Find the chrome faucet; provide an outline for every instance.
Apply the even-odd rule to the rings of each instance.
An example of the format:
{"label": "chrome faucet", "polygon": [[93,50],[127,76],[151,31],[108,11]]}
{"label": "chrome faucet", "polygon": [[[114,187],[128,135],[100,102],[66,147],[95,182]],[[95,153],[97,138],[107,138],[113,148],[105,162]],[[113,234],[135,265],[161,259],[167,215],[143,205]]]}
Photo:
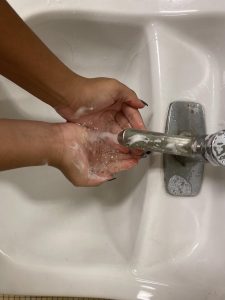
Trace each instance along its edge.
{"label": "chrome faucet", "polygon": [[164,180],[167,192],[172,195],[177,196],[194,196],[199,193],[202,183],[204,171],[204,163],[208,162],[213,165],[218,166],[225,166],[225,129],[213,134],[206,135],[204,110],[202,105],[196,102],[178,101],[170,103],[166,124],[165,133],[160,133],[148,131],[132,129],[126,129],[119,133],[118,138],[118,142],[123,145],[133,149],[143,149],[145,152],[150,151],[163,153]]}
{"label": "chrome faucet", "polygon": [[161,133],[132,129],[126,129],[119,133],[118,138],[118,142],[122,145],[126,146],[133,149],[141,149],[145,151],[151,151],[174,155],[196,158],[202,159],[209,162],[214,165],[219,166],[225,166],[225,130],[223,130],[211,135],[196,136],[192,136],[187,132],[182,133],[179,135],[169,135]]}

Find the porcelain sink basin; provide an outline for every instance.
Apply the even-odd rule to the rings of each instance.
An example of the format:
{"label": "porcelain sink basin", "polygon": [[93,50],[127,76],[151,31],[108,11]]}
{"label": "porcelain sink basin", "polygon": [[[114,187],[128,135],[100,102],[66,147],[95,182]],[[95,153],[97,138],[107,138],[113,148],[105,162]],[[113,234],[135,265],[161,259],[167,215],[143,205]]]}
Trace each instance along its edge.
{"label": "porcelain sink basin", "polygon": [[[144,160],[133,170],[122,174],[114,181],[97,188],[75,188],[55,169],[48,167],[25,168],[0,173],[0,293],[14,294],[101,297],[114,299],[201,300],[225,300],[225,230],[225,170],[207,165],[201,193],[196,197],[185,198],[169,196],[164,190],[162,156],[153,154],[150,159]],[[141,99],[149,102],[150,107],[143,110],[142,115],[149,129],[164,132],[169,103],[175,100],[187,100],[199,102],[204,106],[208,134],[225,128],[225,36],[225,3],[221,1],[165,0],[84,1],[60,0],[37,1],[25,0],[9,0],[11,4],[30,26],[63,62],[82,75],[91,77],[102,76],[115,77],[135,90]],[[53,110],[1,76],[0,81],[0,118],[34,119],[54,122],[62,121]]]}

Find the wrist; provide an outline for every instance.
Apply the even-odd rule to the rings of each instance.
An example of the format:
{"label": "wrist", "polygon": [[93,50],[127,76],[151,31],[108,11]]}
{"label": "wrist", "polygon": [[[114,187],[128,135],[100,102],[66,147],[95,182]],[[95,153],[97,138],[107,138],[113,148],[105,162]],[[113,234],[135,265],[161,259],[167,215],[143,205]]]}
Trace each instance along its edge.
{"label": "wrist", "polygon": [[4,120],[0,120],[0,134],[1,138],[0,157],[0,170],[15,169],[13,168],[32,166],[38,166],[46,164],[51,164],[52,160],[57,156],[57,152],[60,149],[56,146],[57,144],[57,132],[54,125],[49,123],[32,121]]}
{"label": "wrist", "polygon": [[[63,170],[65,166],[65,161],[67,161],[68,157],[71,159],[71,167],[74,168],[74,164],[79,164],[81,157],[82,151],[82,144],[86,143],[87,137],[87,132],[86,128],[74,123],[68,122],[64,123],[53,124],[54,138],[54,142],[50,149],[48,154],[49,160],[48,164],[61,170]],[[72,155],[72,160],[71,158]]]}
{"label": "wrist", "polygon": [[74,120],[75,116],[77,110],[84,105],[83,103],[86,98],[86,92],[88,85],[89,80],[88,79],[77,74],[71,72],[70,77],[69,75],[66,81],[66,82],[62,84],[63,88],[62,89],[62,93],[61,97],[59,97],[60,100],[56,102],[53,106],[56,111],[64,118],[69,121],[70,121]]}
{"label": "wrist", "polygon": [[45,160],[48,165],[55,167],[59,167],[63,151],[63,143],[64,145],[62,130],[60,126],[64,124],[52,124],[46,123],[46,133],[45,139],[43,142],[43,157],[45,157]]}
{"label": "wrist", "polygon": [[49,165],[53,165],[52,163],[58,155],[59,148],[58,137],[57,124],[53,124],[45,122],[33,121],[24,121],[27,129],[25,136],[20,145],[24,147],[27,157],[27,165],[39,166],[47,164]]}

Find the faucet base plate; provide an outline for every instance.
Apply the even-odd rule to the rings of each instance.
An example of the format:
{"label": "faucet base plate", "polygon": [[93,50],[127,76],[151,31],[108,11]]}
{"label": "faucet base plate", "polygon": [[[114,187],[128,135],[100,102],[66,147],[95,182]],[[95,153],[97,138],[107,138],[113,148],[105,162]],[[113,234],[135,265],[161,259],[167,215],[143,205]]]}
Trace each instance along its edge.
{"label": "faucet base plate", "polygon": [[[164,154],[163,158],[164,162],[164,177],[166,189],[168,193],[174,196],[196,196],[199,192],[201,187],[204,169],[204,161],[197,157],[183,157],[174,155]],[[175,101],[170,104],[165,132],[169,135],[196,136],[201,136],[206,134],[204,111],[202,105],[194,102],[180,101]]]}

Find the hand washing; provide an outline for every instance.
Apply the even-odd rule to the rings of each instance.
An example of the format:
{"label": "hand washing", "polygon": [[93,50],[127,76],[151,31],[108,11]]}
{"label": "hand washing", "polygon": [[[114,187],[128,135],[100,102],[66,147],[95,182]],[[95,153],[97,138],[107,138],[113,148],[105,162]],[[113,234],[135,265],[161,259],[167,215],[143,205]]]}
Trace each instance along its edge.
{"label": "hand washing", "polygon": [[53,108],[68,122],[60,124],[51,124],[47,122],[4,120],[0,121],[1,144],[0,151],[0,170],[5,170],[28,166],[35,166],[45,164],[59,168],[63,173],[74,185],[83,186],[95,186],[112,179],[120,171],[129,169],[138,163],[140,156],[123,146],[119,145],[116,138],[111,139],[112,135],[117,136],[124,128],[134,128],[141,129],[145,128],[142,118],[138,110],[144,108],[147,104],[138,98],[134,91],[115,79],[107,78],[86,78],[75,73],[58,59],[23,21],[9,5],[5,0],[0,2],[0,32],[1,36],[0,53],[0,73]]}

